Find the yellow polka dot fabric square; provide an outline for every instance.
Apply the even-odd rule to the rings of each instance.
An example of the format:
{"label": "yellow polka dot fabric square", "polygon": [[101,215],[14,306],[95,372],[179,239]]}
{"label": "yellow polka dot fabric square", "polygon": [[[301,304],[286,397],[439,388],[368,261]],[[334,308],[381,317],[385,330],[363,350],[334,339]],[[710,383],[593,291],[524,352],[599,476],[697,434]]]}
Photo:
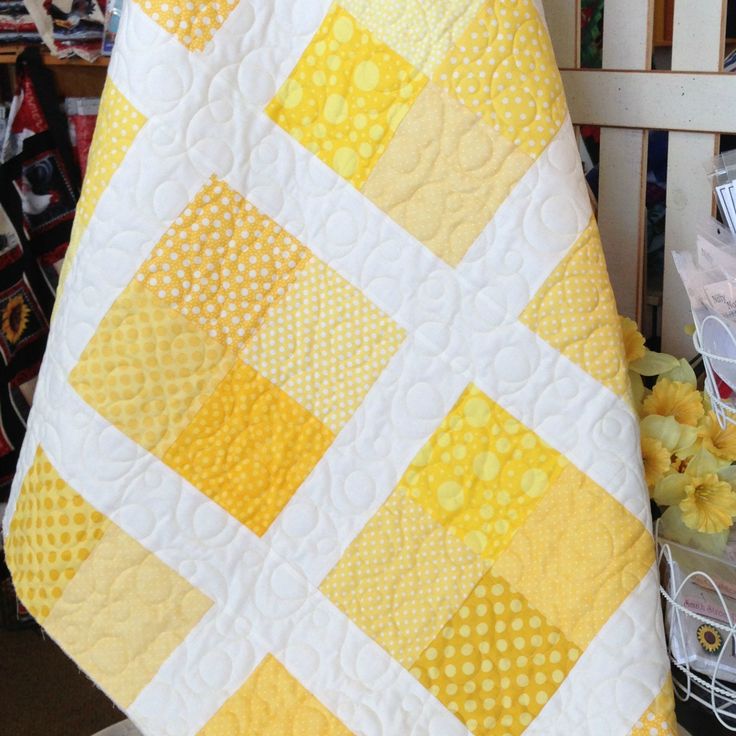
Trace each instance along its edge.
{"label": "yellow polka dot fabric square", "polygon": [[470,385],[428,442],[414,459],[399,483],[399,487],[477,554],[490,561],[495,560],[559,476],[568,461],[476,387]]}
{"label": "yellow polka dot fabric square", "polygon": [[309,255],[309,251],[268,216],[263,214],[225,183],[212,178],[173,223],[136,275],[136,279],[160,299],[198,326],[206,335],[238,350],[243,349],[272,305],[285,294],[297,271]]}
{"label": "yellow polka dot fabric square", "polygon": [[239,690],[227,700],[221,708],[197,736],[352,736],[352,732],[308,690],[272,655],[267,655],[262,662]]}
{"label": "yellow polka dot fabric square", "polygon": [[636,722],[628,736],[676,736],[679,732],[675,716],[675,710],[674,693],[671,678],[668,677],[665,685],[649,707]]}
{"label": "yellow polka dot fabric square", "polygon": [[619,396],[627,399],[629,395],[629,380],[615,299],[608,276],[597,224],[592,219],[589,225],[529,303],[520,317],[520,321],[527,326],[557,350]]}
{"label": "yellow polka dot fabric square", "polygon": [[79,201],[77,205],[75,219],[69,245],[60,277],[60,289],[64,283],[76,253],[82,236],[90,222],[93,213],[101,197],[147,119],[124,96],[112,81],[108,78],[101,98],[99,112],[93,141],[90,150],[88,167]]}
{"label": "yellow polka dot fabric square", "polygon": [[368,391],[403,341],[406,332],[361,293],[318,258],[311,258],[299,272],[294,283],[283,298],[270,310],[263,323],[243,353],[244,359],[306,408],[337,434],[359,406]]}
{"label": "yellow polka dot fabric square", "polygon": [[523,733],[565,679],[580,655],[580,650],[572,643],[503,578],[488,572],[411,668],[412,674],[477,736],[516,736]]}
{"label": "yellow polka dot fabric square", "polygon": [[170,308],[137,281],[133,281],[122,293],[105,316],[70,375],[71,385],[89,405],[126,435],[160,458],[197,412],[206,396],[215,389],[236,359],[236,354],[228,352],[222,344],[209,338],[187,319]]}
{"label": "yellow polka dot fabric square", "polygon": [[435,72],[433,79],[501,134],[533,158],[537,158],[556,135],[567,115],[563,86],[548,33],[533,0],[485,2]]}
{"label": "yellow polka dot fabric square", "polygon": [[264,533],[333,441],[335,435],[316,418],[277,387],[248,366],[238,360],[230,372],[205,401],[201,409],[164,456],[167,464],[242,523],[260,536]]}
{"label": "yellow polka dot fabric square", "polygon": [[72,580],[103,536],[109,524],[109,520],[89,504],[59,476],[43,449],[39,448],[23,481],[5,545],[6,562],[12,574],[17,595],[27,609],[39,623],[44,623]]}
{"label": "yellow polka dot fabric square", "polygon": [[267,114],[294,138],[357,188],[361,187],[394,133],[427,81],[426,77],[363,26],[349,13],[338,5],[333,5],[299,62],[266,109]]}
{"label": "yellow polka dot fabric square", "polygon": [[490,566],[428,515],[422,508],[407,498],[402,491],[393,493],[359,535],[321,585],[321,590],[357,624],[407,668],[411,665]]}
{"label": "yellow polka dot fabric square", "polygon": [[631,592],[636,588],[654,563],[654,545],[650,534],[643,524],[610,495],[574,466],[569,464],[495,563],[493,571],[504,577],[572,641],[584,649]]}
{"label": "yellow polka dot fabric square", "polygon": [[237,5],[239,0],[136,0],[142,9],[159,25],[174,36],[191,51],[201,52],[212,39],[217,31],[223,24]]}

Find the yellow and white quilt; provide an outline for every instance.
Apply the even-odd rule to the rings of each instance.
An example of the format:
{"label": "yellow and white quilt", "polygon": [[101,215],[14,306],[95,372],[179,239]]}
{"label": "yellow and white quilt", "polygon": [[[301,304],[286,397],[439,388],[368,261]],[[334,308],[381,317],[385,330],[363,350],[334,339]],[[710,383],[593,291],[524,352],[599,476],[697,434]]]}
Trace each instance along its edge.
{"label": "yellow and white quilt", "polygon": [[538,0],[209,0],[133,0],[124,15],[25,445],[5,523],[7,557],[20,597],[53,638],[150,736],[517,736],[653,736],[674,733],[671,690],[660,619],[650,518],[617,316],[554,57]]}

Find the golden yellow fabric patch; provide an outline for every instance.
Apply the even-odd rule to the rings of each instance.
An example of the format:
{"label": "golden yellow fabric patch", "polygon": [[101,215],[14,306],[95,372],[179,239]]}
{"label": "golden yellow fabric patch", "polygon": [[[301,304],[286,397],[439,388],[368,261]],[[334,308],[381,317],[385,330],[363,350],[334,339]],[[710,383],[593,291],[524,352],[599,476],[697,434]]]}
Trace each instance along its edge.
{"label": "golden yellow fabric patch", "polygon": [[337,5],[333,6],[295,68],[266,109],[267,114],[286,131],[357,188],[361,187],[395,131],[428,79],[355,20],[353,16]]}
{"label": "golden yellow fabric patch", "polygon": [[395,658],[408,668],[459,606],[489,566],[400,491],[395,491],[368,523],[321,585],[321,591]]}
{"label": "golden yellow fabric patch", "polygon": [[579,649],[554,627],[521,595],[512,589],[506,580],[488,572],[411,669],[412,674],[477,736],[516,736],[524,731],[559,687],[580,655]]}
{"label": "golden yellow fabric patch", "polygon": [[644,525],[608,493],[572,465],[568,465],[494,565],[494,572],[504,577],[572,641],[582,648],[587,645],[654,564],[654,542]]}
{"label": "golden yellow fabric patch", "polygon": [[59,288],[60,293],[78,248],[81,238],[104,191],[125,157],[136,136],[147,120],[124,96],[112,81],[108,78],[101,98],[99,112],[93,141],[89,155],[89,163],[80,198],[77,204],[76,214],[69,245],[60,277]]}
{"label": "golden yellow fabric patch", "polygon": [[437,66],[443,59],[455,40],[460,36],[484,0],[446,0],[436,3],[428,3],[421,0],[346,0],[340,0],[340,4],[368,28],[400,54],[430,77]]}
{"label": "golden yellow fabric patch", "polygon": [[111,524],[107,532],[88,558],[87,563],[72,580],[44,625],[50,634],[105,692],[123,707],[129,706],[141,690],[148,684],[165,661],[212,605],[212,601],[115,525]]}
{"label": "golden yellow fabric patch", "polygon": [[38,622],[44,622],[107,529],[109,520],[89,504],[60,477],[43,450],[39,446],[32,464],[23,481],[5,546],[7,564],[13,576],[14,585],[19,598]]}
{"label": "golden yellow fabric patch", "polygon": [[234,367],[203,405],[200,411],[165,455],[163,461],[257,534],[262,535],[333,441],[334,435],[317,419],[277,387],[261,376],[249,366],[237,361]]}
{"label": "golden yellow fabric patch", "polygon": [[457,265],[533,162],[532,158],[434,85],[425,87],[363,187],[364,194],[438,256],[452,266]]}
{"label": "golden yellow fabric patch", "polygon": [[628,736],[675,736],[679,733],[675,714],[675,706],[673,688],[671,680],[668,676],[666,683],[659,694],[638,721],[630,732]]}
{"label": "golden yellow fabric patch", "polygon": [[300,684],[286,669],[282,664],[271,655],[267,655],[245,684],[232,696],[225,703],[216,714],[200,732],[197,736],[351,736],[351,732],[309,691]]}
{"label": "golden yellow fabric patch", "polygon": [[202,332],[226,345],[241,349],[256,330],[270,306],[283,296],[298,269],[310,252],[271,219],[223,182],[212,178],[175,221],[135,277],[155,294],[200,327]]}
{"label": "golden yellow fabric patch", "polygon": [[484,3],[432,78],[475,113],[484,118],[493,129],[512,141],[533,158],[538,157],[555,136],[565,119],[567,111],[562,82],[546,28],[532,0],[520,0],[510,3],[497,1]]}
{"label": "golden yellow fabric patch", "polygon": [[592,219],[588,227],[542,286],[521,315],[520,320],[543,339],[601,383],[623,398],[629,397],[629,382],[615,300],[608,277],[597,225]]}
{"label": "golden yellow fabric patch", "polygon": [[320,260],[312,257],[298,274],[294,284],[280,301],[272,307],[260,328],[243,353],[243,357],[263,375],[280,387],[337,434],[359,406],[368,391],[404,339],[405,332],[361,293]]}
{"label": "golden yellow fabric patch", "polygon": [[147,14],[163,28],[178,38],[179,41],[191,51],[201,52],[237,5],[238,0],[208,0],[194,3],[187,0],[138,0],[138,3]]}
{"label": "golden yellow fabric patch", "polygon": [[236,355],[228,352],[221,344],[208,338],[186,318],[176,313],[134,280],[122,293],[105,316],[70,375],[71,384],[87,403],[129,437],[160,457],[195,414],[208,394],[213,390],[236,360]]}
{"label": "golden yellow fabric patch", "polygon": [[470,549],[488,560],[495,560],[551,487],[568,461],[473,385],[470,385],[426,445],[414,459],[398,485],[446,528],[461,538]]}

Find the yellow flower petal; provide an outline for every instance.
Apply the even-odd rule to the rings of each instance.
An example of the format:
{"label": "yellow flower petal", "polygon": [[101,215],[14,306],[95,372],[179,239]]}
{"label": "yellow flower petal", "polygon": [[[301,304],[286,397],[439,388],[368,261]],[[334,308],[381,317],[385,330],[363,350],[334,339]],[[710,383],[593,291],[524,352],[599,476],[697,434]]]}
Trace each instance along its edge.
{"label": "yellow flower petal", "polygon": [[690,480],[688,476],[682,473],[673,473],[664,477],[656,484],[652,493],[652,497],[657,504],[661,506],[671,506],[679,504],[686,496],[685,487],[690,484]]}
{"label": "yellow flower petal", "polygon": [[684,449],[692,446],[698,438],[698,430],[694,427],[681,424],[673,417],[669,416],[649,415],[642,420],[640,426],[642,436],[650,437],[659,441],[673,455]]}
{"label": "yellow flower petal", "polygon": [[645,341],[635,322],[627,317],[619,316],[623,337],[626,360],[629,364],[645,356]]}
{"label": "yellow flower petal", "polygon": [[702,446],[714,455],[719,458],[730,461],[736,460],[736,426],[732,424],[728,423],[725,429],[721,428],[716,417],[715,413],[711,411],[702,419],[699,425],[699,436],[702,441]]}
{"label": "yellow flower petal", "polygon": [[702,533],[712,533],[725,531],[731,527],[733,518],[736,514],[736,496],[729,483],[719,480],[716,474],[709,474],[702,478],[693,478],[692,483],[685,487],[685,498],[680,502],[679,507],[682,513],[682,521],[688,527]]}
{"label": "yellow flower petal", "polygon": [[670,467],[671,459],[671,452],[659,441],[651,437],[641,436],[641,450],[646,482],[649,488],[653,488],[663,477]]}
{"label": "yellow flower petal", "polygon": [[659,379],[656,384],[651,394],[643,401],[642,410],[644,416],[654,415],[674,417],[680,423],[696,427],[699,419],[705,414],[700,393],[691,384],[671,381],[667,379]]}

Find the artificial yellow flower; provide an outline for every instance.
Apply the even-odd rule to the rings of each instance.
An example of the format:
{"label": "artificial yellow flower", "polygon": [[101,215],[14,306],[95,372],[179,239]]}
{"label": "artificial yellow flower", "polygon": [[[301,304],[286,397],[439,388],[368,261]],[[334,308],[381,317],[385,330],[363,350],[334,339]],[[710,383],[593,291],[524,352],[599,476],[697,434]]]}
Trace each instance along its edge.
{"label": "artificial yellow flower", "polygon": [[23,334],[28,324],[30,314],[30,310],[24,300],[22,295],[18,294],[9,300],[2,314],[1,328],[8,342],[14,343],[18,341]]}
{"label": "artificial yellow flower", "polygon": [[736,426],[732,424],[728,423],[725,429],[721,427],[714,412],[710,411],[701,421],[699,425],[699,436],[702,442],[702,446],[714,455],[724,460],[732,461],[736,460]]}
{"label": "artificial yellow flower", "polygon": [[696,426],[699,419],[705,414],[701,396],[695,387],[690,384],[671,380],[667,378],[658,380],[649,396],[643,401],[642,412],[644,416],[654,415],[674,417],[681,424]]}
{"label": "artificial yellow flower", "polygon": [[636,323],[629,318],[619,315],[620,323],[623,335],[626,363],[630,364],[644,357],[646,350],[644,337],[639,331]]}
{"label": "artificial yellow flower", "polygon": [[682,513],[683,523],[690,528],[701,533],[715,533],[725,531],[731,527],[733,519],[736,514],[736,494],[728,482],[719,480],[717,474],[709,474],[701,478],[693,477],[691,482],[684,487],[685,498],[680,502],[679,507]]}
{"label": "artificial yellow flower", "polygon": [[664,476],[671,466],[671,454],[663,444],[658,440],[651,437],[641,436],[641,450],[646,482],[649,488],[654,487]]}

